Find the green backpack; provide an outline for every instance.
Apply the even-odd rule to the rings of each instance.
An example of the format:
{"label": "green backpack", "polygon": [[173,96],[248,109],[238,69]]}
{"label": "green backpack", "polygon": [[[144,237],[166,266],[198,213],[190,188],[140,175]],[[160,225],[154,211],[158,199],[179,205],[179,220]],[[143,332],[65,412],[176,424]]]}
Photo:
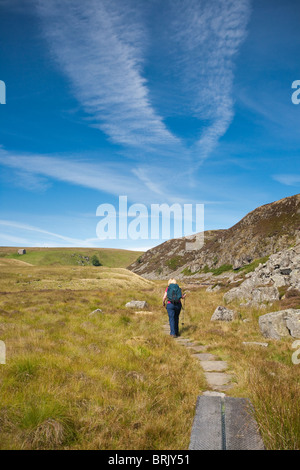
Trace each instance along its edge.
{"label": "green backpack", "polygon": [[167,291],[167,297],[168,299],[171,303],[176,304],[180,303],[180,299],[182,298],[182,293],[181,288],[177,285],[179,284],[170,284]]}

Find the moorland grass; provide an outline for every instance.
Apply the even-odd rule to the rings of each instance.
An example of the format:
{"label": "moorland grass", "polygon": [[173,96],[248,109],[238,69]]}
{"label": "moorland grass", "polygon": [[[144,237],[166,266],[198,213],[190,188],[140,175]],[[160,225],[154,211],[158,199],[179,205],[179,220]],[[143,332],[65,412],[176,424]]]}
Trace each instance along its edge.
{"label": "moorland grass", "polygon": [[[205,384],[202,372],[186,350],[178,345],[162,332],[162,325],[166,320],[166,313],[161,307],[160,290],[152,283],[124,270],[106,270],[107,283],[103,289],[100,278],[98,288],[83,288],[81,280],[97,278],[97,268],[76,268],[76,278],[70,290],[69,280],[63,281],[65,271],[60,268],[20,267],[17,274],[15,265],[12,271],[7,267],[1,271],[1,282],[5,287],[0,296],[0,336],[7,346],[7,364],[1,366],[0,386],[1,394],[0,424],[2,430],[0,440],[0,449],[186,449],[188,445],[196,397]],[[133,299],[147,300],[150,309],[143,315],[125,308],[125,303]],[[26,282],[30,271],[32,284],[37,277],[39,283],[57,277],[60,288],[34,289]],[[93,316],[88,315],[98,307],[104,312]],[[120,275],[124,283],[122,288],[117,281]]]}
{"label": "moorland grass", "polygon": [[[188,445],[197,396],[208,388],[198,361],[188,350],[163,333],[162,326],[167,320],[166,311],[160,307],[165,285],[164,281],[150,282],[124,269],[111,269],[100,267],[68,267],[12,265],[6,264],[0,271],[0,339],[6,342],[7,354],[6,365],[0,365],[1,406],[0,411],[0,449],[150,449],[155,450],[187,449]],[[188,285],[184,325],[180,325],[182,335],[207,347],[207,351],[228,362],[230,371],[234,377],[234,387],[227,393],[232,396],[247,397],[253,402],[256,418],[267,449],[300,449],[299,413],[300,409],[299,396],[300,366],[292,363],[292,339],[268,340],[269,348],[245,347],[244,341],[266,341],[260,334],[258,323],[259,315],[296,302],[295,297],[286,298],[263,310],[232,304],[240,315],[231,323],[209,321],[215,308],[223,303],[224,288],[217,292],[208,293],[204,288]],[[125,308],[125,303],[133,299],[147,301],[150,307],[142,314]],[[88,315],[98,308],[103,312],[92,316]]]}

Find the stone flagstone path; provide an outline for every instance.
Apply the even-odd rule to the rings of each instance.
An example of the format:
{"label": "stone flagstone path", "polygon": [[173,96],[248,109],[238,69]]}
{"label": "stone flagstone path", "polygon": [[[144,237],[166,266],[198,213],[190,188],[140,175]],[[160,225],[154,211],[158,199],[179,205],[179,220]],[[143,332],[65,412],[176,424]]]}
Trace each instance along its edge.
{"label": "stone flagstone path", "polygon": [[[234,398],[226,396],[225,392],[233,387],[233,375],[227,372],[228,366],[227,361],[217,360],[216,356],[206,351],[207,346],[198,345],[189,339],[178,337],[173,340],[189,349],[195,358],[199,360],[200,364],[204,371],[207,383],[210,390],[203,391],[202,396],[198,396],[195,415],[190,440],[189,450],[264,450],[265,448],[259,432],[257,424],[250,411],[251,407],[251,403],[246,399],[242,398]],[[164,329],[165,333],[169,334],[169,324],[165,324]]]}
{"label": "stone flagstone path", "polygon": [[[226,391],[233,387],[232,379],[233,379],[232,374],[227,373],[228,365],[226,361],[218,360],[216,356],[206,352],[207,346],[198,345],[189,339],[179,337],[174,339],[177,343],[181,344],[191,351],[192,355],[199,360],[200,364],[203,369],[208,386],[210,390],[204,391],[203,396],[219,396],[224,397]],[[169,334],[169,325],[168,323],[163,326],[163,328],[166,334]]]}

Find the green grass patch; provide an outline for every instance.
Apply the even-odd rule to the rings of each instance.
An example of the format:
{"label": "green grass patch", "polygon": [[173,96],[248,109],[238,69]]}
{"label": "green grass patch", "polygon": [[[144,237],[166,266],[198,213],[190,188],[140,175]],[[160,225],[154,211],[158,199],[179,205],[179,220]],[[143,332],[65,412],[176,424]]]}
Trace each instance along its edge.
{"label": "green grass patch", "polygon": [[223,265],[218,268],[215,268],[210,271],[213,272],[213,275],[219,275],[223,273],[228,271],[232,271],[233,268],[232,265],[226,264]]}
{"label": "green grass patch", "polygon": [[113,249],[66,248],[26,248],[26,254],[22,255],[17,254],[16,249],[8,248],[10,249],[1,248],[1,256],[26,262],[33,265],[40,266],[98,266],[102,265],[108,267],[125,267],[125,268],[135,261],[143,253],[141,252]]}
{"label": "green grass patch", "polygon": [[237,272],[242,272],[246,274],[254,271],[259,265],[260,264],[264,264],[268,261],[269,257],[270,256],[266,256],[255,260],[249,264],[238,269],[234,271]]}
{"label": "green grass patch", "polygon": [[195,273],[192,273],[191,269],[186,267],[187,268],[185,268],[180,272],[186,276],[190,276],[194,274]]}
{"label": "green grass patch", "polygon": [[165,263],[167,267],[174,271],[178,269],[181,266],[185,264],[185,260],[183,257],[179,256],[176,256],[171,258]]}
{"label": "green grass patch", "polygon": [[206,265],[201,269],[200,268],[199,272],[204,273],[213,273],[213,275],[219,275],[223,273],[228,271],[232,271],[233,269],[232,265],[228,264],[225,264],[217,268],[210,268],[210,267]]}

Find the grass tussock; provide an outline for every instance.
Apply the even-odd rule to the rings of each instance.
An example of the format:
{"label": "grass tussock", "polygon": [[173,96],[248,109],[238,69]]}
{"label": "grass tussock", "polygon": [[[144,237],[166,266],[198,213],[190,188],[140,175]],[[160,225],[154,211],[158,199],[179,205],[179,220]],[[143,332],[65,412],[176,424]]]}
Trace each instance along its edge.
{"label": "grass tussock", "polygon": [[263,436],[265,444],[269,450],[299,450],[300,436],[299,414],[300,412],[299,387],[299,376],[293,374],[291,369],[288,365],[274,361],[267,361],[253,364],[249,370],[248,376],[252,394],[252,401],[255,407],[256,413],[256,417],[260,424],[260,429]]}

